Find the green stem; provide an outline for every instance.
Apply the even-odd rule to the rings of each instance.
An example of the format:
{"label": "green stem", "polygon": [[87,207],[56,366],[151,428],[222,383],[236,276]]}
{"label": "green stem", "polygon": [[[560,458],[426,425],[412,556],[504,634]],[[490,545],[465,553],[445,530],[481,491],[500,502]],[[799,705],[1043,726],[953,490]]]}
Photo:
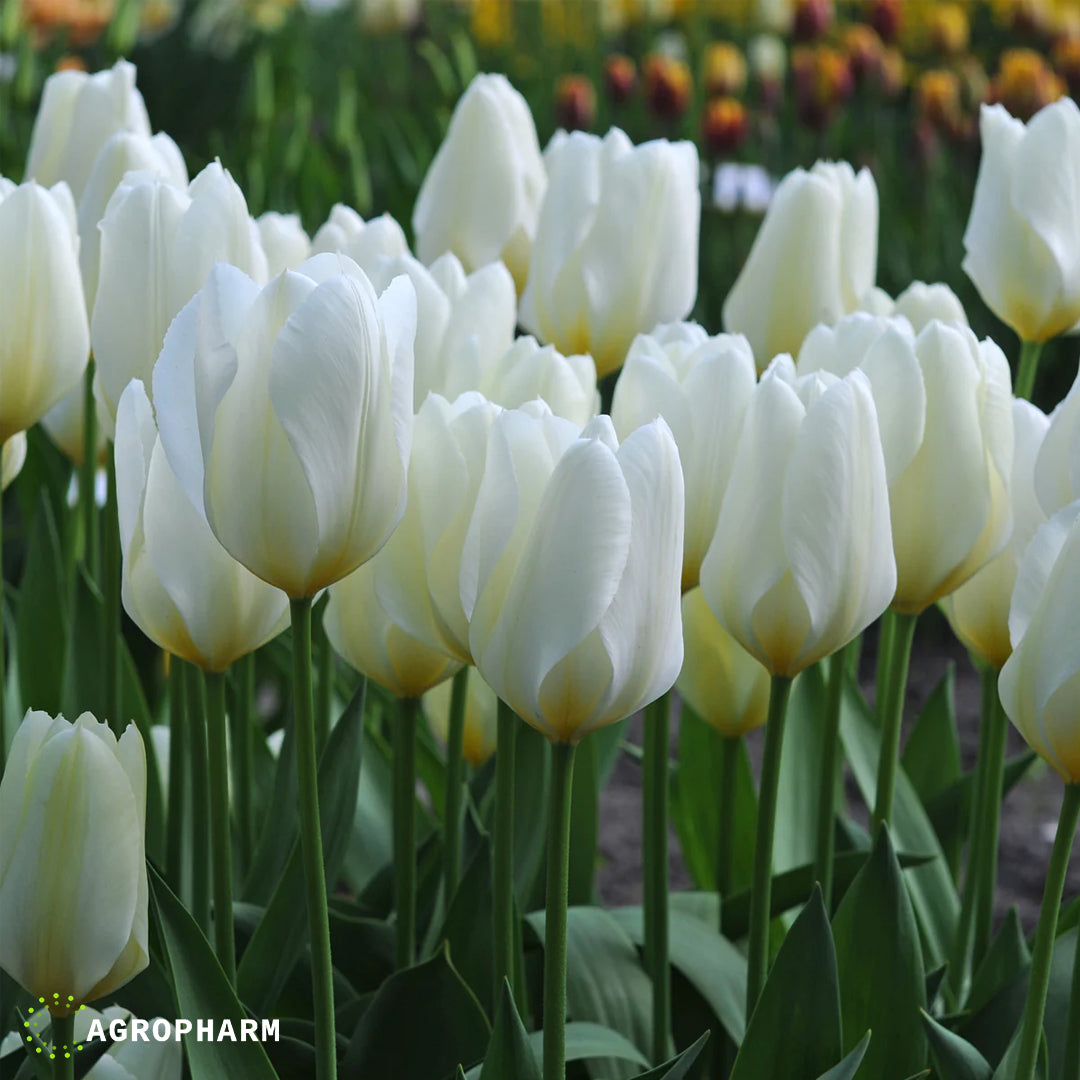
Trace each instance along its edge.
{"label": "green stem", "polygon": [[875,826],[890,822],[899,760],[900,740],[909,661],[917,615],[899,614],[895,615],[895,627],[888,659],[887,693],[883,712],[878,712],[882,720],[882,735],[873,821]]}
{"label": "green stem", "polygon": [[110,448],[107,464],[107,495],[103,526],[104,536],[102,583],[105,617],[104,640],[105,688],[104,697],[108,718],[115,732],[119,735],[125,727],[121,713],[120,686],[121,630],[121,562],[115,469],[112,448]]}
{"label": "green stem", "polygon": [[249,868],[254,847],[253,799],[254,713],[255,654],[249,654],[236,662],[236,706],[232,720],[232,759],[235,765],[234,798],[238,827],[238,850],[241,872],[245,874]]}
{"label": "green stem", "polygon": [[326,744],[330,734],[332,703],[332,687],[334,668],[334,657],[332,648],[324,627],[324,620],[320,618],[314,621],[314,631],[317,648],[318,675],[316,683],[316,744],[320,753]]}
{"label": "green stem", "polygon": [[1080,784],[1066,784],[1058,826],[1045,884],[1042,905],[1035,939],[1028,993],[1021,1030],[1021,1038],[1015,1080],[1034,1080],[1040,1042],[1060,905],[1072,846],[1080,816]]}
{"label": "green stem", "polygon": [[896,625],[896,613],[890,609],[883,614],[880,624],[876,663],[874,718],[879,728],[883,727],[883,718],[889,693],[890,662]]}
{"label": "green stem", "polygon": [[205,934],[209,936],[210,918],[210,796],[208,784],[208,758],[206,716],[206,690],[203,673],[193,665],[187,665],[188,678],[187,691],[188,729],[190,753],[192,809],[192,916]]}
{"label": "green stem", "polygon": [[184,665],[177,656],[171,656],[169,674],[169,714],[170,724],[166,850],[166,875],[172,888],[180,895],[183,855],[183,835],[187,753],[188,746]]}
{"label": "green stem", "polygon": [[840,715],[846,660],[846,649],[841,649],[832,654],[828,661],[826,708],[823,737],[818,809],[816,855],[816,877],[821,887],[826,910],[831,912],[835,834],[835,811]]}
{"label": "green stem", "polygon": [[566,1080],[565,1051],[567,948],[567,919],[570,837],[573,768],[576,746],[564,743],[553,744],[548,833],[544,958],[543,1080]]}
{"label": "green stem", "polygon": [[1073,965],[1073,971],[1069,1006],[1067,1016],[1067,1031],[1064,1054],[1064,1066],[1061,1080],[1080,1080],[1080,936],[1078,936]]}
{"label": "green stem", "polygon": [[721,916],[723,899],[731,895],[732,889],[734,842],[736,826],[736,802],[738,765],[742,741],[740,736],[722,738],[721,785],[719,812],[717,863],[717,887],[721,903]]}
{"label": "green stem", "polygon": [[51,1017],[52,1071],[53,1080],[74,1080],[75,1049],[74,1042],[74,1027],[75,1013],[65,1017]]}
{"label": "green stem", "polygon": [[1015,397],[1027,400],[1031,400],[1034,391],[1040,356],[1043,349],[1043,342],[1022,341],[1021,346],[1019,364],[1014,391]]}
{"label": "green stem", "polygon": [[293,638],[293,690],[301,843],[304,866],[313,987],[316,1061],[316,1080],[337,1080],[336,1040],[329,921],[317,781],[317,759],[312,689],[311,640],[311,598],[292,598],[290,603]]}
{"label": "green stem", "polygon": [[410,967],[415,961],[416,885],[416,826],[415,811],[416,769],[416,735],[419,698],[402,698],[399,703],[399,715],[393,725],[393,755],[394,759],[393,810],[396,929],[396,962],[398,970]]}
{"label": "green stem", "polygon": [[225,699],[226,679],[224,673],[212,672],[206,674],[208,709],[208,752],[211,816],[211,854],[213,870],[213,918],[215,951],[230,984],[234,984],[236,976],[232,900],[231,826],[229,799],[229,768],[226,732],[227,719]]}
{"label": "green stem", "polygon": [[786,676],[772,675],[760,787],[750,912],[747,987],[747,1021],[751,1017],[766,980],[768,963],[768,935],[771,905],[772,857],[779,777],[784,727],[792,679]]}
{"label": "green stem", "polygon": [[95,366],[91,356],[84,376],[83,393],[83,459],[79,469],[78,493],[82,518],[83,544],[83,558],[89,577],[93,580],[97,580],[99,565],[98,547],[97,512],[95,493],[95,481],[97,461],[97,421],[93,385]]}
{"label": "green stem", "polygon": [[2,776],[6,765],[7,740],[6,719],[6,672],[4,651],[5,647],[5,632],[4,618],[5,606],[3,568],[3,506],[2,493],[0,493],[0,776]]}
{"label": "green stem", "polygon": [[652,986],[652,1064],[661,1064],[668,1056],[670,1017],[669,915],[668,824],[669,721],[669,695],[665,694],[646,709],[644,750],[643,837],[648,854],[647,870],[652,886],[646,891],[644,913],[645,949]]}
{"label": "green stem", "polygon": [[514,887],[514,812],[517,718],[512,709],[500,699],[498,703],[495,785],[495,807],[493,821],[493,861],[492,876],[493,898],[493,975],[496,994],[500,992],[503,978],[509,979],[512,987],[516,987],[513,963],[515,954]]}
{"label": "green stem", "polygon": [[469,668],[465,665],[454,675],[452,683],[447,743],[446,787],[444,817],[444,898],[448,907],[456,891],[460,874],[460,862],[463,800],[463,749]]}

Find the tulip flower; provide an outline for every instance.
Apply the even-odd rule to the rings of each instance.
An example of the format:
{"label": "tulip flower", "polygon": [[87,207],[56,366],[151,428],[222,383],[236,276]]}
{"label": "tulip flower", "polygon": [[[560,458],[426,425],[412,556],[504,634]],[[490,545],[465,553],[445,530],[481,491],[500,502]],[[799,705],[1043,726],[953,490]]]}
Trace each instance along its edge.
{"label": "tulip flower", "polygon": [[661,323],[683,319],[693,306],[697,291],[700,205],[698,154],[692,143],[655,140],[635,147],[621,130],[614,128],[603,138],[579,132],[556,134],[544,153],[550,182],[540,212],[520,314],[521,324],[543,342],[552,344],[565,354],[588,353],[594,357],[599,378],[621,367],[634,336]]}
{"label": "tulip flower", "polygon": [[1035,469],[1035,490],[1044,515],[1051,516],[1080,497],[1080,377],[1078,377],[1068,393],[1051,414],[1050,425],[1038,454]]}
{"label": "tulip flower", "polygon": [[455,107],[444,139],[422,183],[414,209],[413,222],[418,257],[428,264],[445,252],[453,252],[470,272],[500,259],[508,267],[520,291],[524,286],[541,203],[546,185],[546,172],[531,111],[524,98],[502,74],[477,74]]}
{"label": "tulip flower", "polygon": [[111,69],[93,74],[70,70],[57,71],[47,79],[32,131],[25,176],[49,187],[60,181],[68,182],[76,201],[81,199],[99,152],[113,134],[124,131],[147,137],[152,134],[143,98],[136,88],[136,68],[127,61],[120,60]]}
{"label": "tulip flower", "polygon": [[354,210],[342,204],[335,204],[327,220],[316,232],[312,240],[311,254],[338,253],[347,255],[369,274],[379,257],[397,257],[409,254],[408,244],[401,226],[388,213],[366,221]]}
{"label": "tulip flower", "polygon": [[864,168],[857,175],[849,164],[818,162],[809,172],[798,168],[783,178],[775,192],[742,271],[723,305],[724,329],[746,335],[760,366],[779,353],[797,353],[805,336],[817,323],[833,323],[856,309],[875,284],[877,256],[878,194],[872,175]]}
{"label": "tulip flower", "polygon": [[721,334],[711,337],[698,324],[684,323],[657,327],[653,332],[635,337],[615,389],[611,415],[620,438],[659,415],[669,424],[678,445],[687,495],[682,583],[684,591],[697,585],[702,560],[711,542],[733,461],[744,413],[756,385],[755,361],[748,343],[742,336]]}
{"label": "tulip flower", "polygon": [[[463,741],[463,756],[473,769],[481,768],[496,750],[498,700],[495,693],[474,671],[469,677],[464,708]],[[424,695],[422,706],[432,732],[445,744],[449,738],[449,714],[451,706],[451,683],[444,680]]]}
{"label": "tulip flower", "polygon": [[863,300],[860,307],[873,315],[906,319],[916,334],[920,333],[932,320],[969,325],[966,313],[959,299],[946,283],[927,283],[915,281],[896,297],[895,301],[882,289],[875,287]]}
{"label": "tulip flower", "polygon": [[74,723],[30,710],[15,734],[0,788],[0,814],[6,826],[0,831],[0,966],[32,995],[46,1000],[54,1018],[68,1017],[83,1004],[115,991],[148,966],[148,890],[145,863],[146,766],[142,739],[131,724],[118,741],[109,727],[86,712]]}
{"label": "tulip flower", "polygon": [[600,398],[596,383],[596,369],[591,357],[582,354],[565,356],[552,346],[540,346],[532,336],[525,335],[516,339],[503,356],[490,365],[479,381],[479,389],[488,400],[507,408],[519,408],[536,399],[544,401],[556,415],[583,426],[600,412]]}
{"label": "tulip flower", "polygon": [[19,474],[25,462],[27,450],[27,440],[25,432],[19,432],[12,436],[4,442],[0,451],[0,491],[6,489]]}
{"label": "tulip flower", "polygon": [[303,228],[298,215],[266,212],[256,220],[263,248],[267,258],[268,275],[272,277],[287,269],[294,269],[309,258],[311,253],[311,241]]}
{"label": "tulip flower", "polygon": [[90,344],[79,267],[75,211],[70,192],[64,183],[48,190],[32,182],[17,186],[0,177],[0,272],[0,443],[31,427],[71,388],[77,385],[87,364]]}
{"label": "tulip flower", "polygon": [[129,173],[117,189],[101,222],[101,249],[98,287],[90,326],[100,395],[108,421],[114,423],[120,395],[134,377],[150,386],[153,369],[172,319],[202,286],[215,263],[231,263],[261,281],[266,278],[266,261],[256,226],[248,214],[244,195],[228,172],[217,163],[209,164],[184,191],[161,178]]}

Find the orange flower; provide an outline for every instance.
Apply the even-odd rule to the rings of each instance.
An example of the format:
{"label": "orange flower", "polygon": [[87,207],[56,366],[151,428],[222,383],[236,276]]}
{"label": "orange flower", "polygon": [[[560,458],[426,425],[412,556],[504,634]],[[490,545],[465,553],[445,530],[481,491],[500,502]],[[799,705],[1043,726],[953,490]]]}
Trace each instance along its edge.
{"label": "orange flower", "polygon": [[692,78],[686,62],[667,56],[654,53],[645,58],[643,67],[645,95],[654,113],[664,119],[672,119],[683,115],[688,107],[692,90]]}
{"label": "orange flower", "polygon": [[610,54],[605,62],[604,69],[604,81],[608,95],[615,104],[624,104],[632,95],[637,85],[637,70],[634,61],[628,56],[621,54]]}
{"label": "orange flower", "polygon": [[23,0],[23,17],[39,39],[60,31],[66,32],[69,43],[76,46],[91,43],[96,40],[113,17],[113,0]]}
{"label": "orange flower", "polygon": [[951,135],[959,132],[963,123],[961,80],[954,71],[946,69],[934,69],[923,72],[919,77],[915,87],[916,105],[920,122],[926,122],[938,130]]}
{"label": "orange flower", "polygon": [[715,97],[706,104],[702,118],[702,134],[705,144],[715,153],[719,155],[729,154],[738,148],[744,141],[748,130],[748,114],[741,102],[731,97]]}
{"label": "orange flower", "polygon": [[741,94],[745,88],[747,80],[747,63],[740,49],[732,43],[724,41],[716,41],[706,46],[703,64],[703,78],[706,94],[710,96],[735,96]]}
{"label": "orange flower", "polygon": [[872,27],[865,24],[854,23],[844,28],[841,37],[843,47],[848,57],[852,74],[856,82],[863,83],[879,69],[883,49],[883,43],[877,32]]}
{"label": "orange flower", "polygon": [[849,97],[853,86],[851,69],[847,56],[831,46],[799,46],[792,53],[792,68],[797,108],[801,120],[810,126],[820,128],[826,126],[839,106]]}
{"label": "orange flower", "polygon": [[991,99],[1001,103],[1014,116],[1025,121],[1042,108],[1064,95],[1066,91],[1065,83],[1049,66],[1044,58],[1032,49],[1014,48],[1002,53],[997,74],[991,82]]}
{"label": "orange flower", "polygon": [[929,20],[929,38],[933,49],[947,55],[957,55],[966,51],[970,40],[970,25],[966,9],[960,3],[938,3],[931,9]]}
{"label": "orange flower", "polygon": [[587,76],[575,74],[561,76],[557,82],[555,96],[555,110],[557,123],[567,130],[589,130],[595,121],[596,107],[596,95],[592,82]]}

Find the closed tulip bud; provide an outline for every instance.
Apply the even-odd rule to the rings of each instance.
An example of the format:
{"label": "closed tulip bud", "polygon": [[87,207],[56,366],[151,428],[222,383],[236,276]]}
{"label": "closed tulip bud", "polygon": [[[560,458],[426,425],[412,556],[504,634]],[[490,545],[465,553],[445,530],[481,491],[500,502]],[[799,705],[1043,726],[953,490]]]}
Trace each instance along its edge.
{"label": "closed tulip bud", "polygon": [[546,171],[531,113],[525,99],[502,74],[476,75],[456,106],[445,137],[421,185],[412,218],[418,257],[427,264],[446,251],[452,251],[470,272],[499,259],[508,267],[520,290],[524,285],[546,183]]}
{"label": "closed tulip bud", "polygon": [[[692,143],[655,140],[635,147],[620,129],[612,129],[604,139],[582,133],[556,133],[545,153],[549,179],[520,313],[520,323],[543,342],[553,344],[564,354],[589,353],[594,359],[599,377],[619,368],[635,335],[663,322],[684,319],[694,304],[697,286],[700,203],[698,154]],[[639,227],[627,229],[626,222],[635,220]]]}
{"label": "closed tulip bud", "polygon": [[332,209],[327,221],[318,229],[312,241],[312,254],[327,253],[338,253],[346,255],[368,273],[381,257],[397,257],[409,254],[408,245],[402,228],[394,218],[387,214],[365,221],[356,211],[342,204],[336,204]]}
{"label": "closed tulip bud", "polygon": [[1066,84],[1051,68],[1042,53],[1026,48],[1007,49],[1001,56],[998,73],[990,83],[990,99],[1002,104],[1011,115],[1022,121],[1028,121],[1040,110],[1062,97],[1067,91]]}
{"label": "closed tulip bud", "polygon": [[1059,512],[1038,530],[1020,560],[1009,616],[1009,628],[1013,651],[1002,669],[998,684],[1000,699],[1007,715],[1033,750],[1068,783],[1080,783],[1080,703],[1077,699],[1080,669],[1079,639],[1075,632],[1075,618],[1080,599],[1080,501]]}
{"label": "closed tulip bud", "polygon": [[617,432],[624,440],[633,430],[660,415],[667,422],[678,446],[686,493],[682,588],[687,591],[698,583],[700,568],[712,539],[733,463],[744,416],[756,384],[755,360],[745,337],[723,334],[711,337],[696,323],[661,325],[650,334],[639,335],[632,345],[614,391],[611,414]]}
{"label": "closed tulip bud", "polygon": [[26,177],[46,186],[62,181],[68,182],[76,201],[80,200],[101,149],[115,132],[128,131],[148,138],[152,132],[143,99],[136,87],[136,68],[122,59],[108,70],[89,75],[84,72],[68,70],[58,72],[47,79],[33,127],[26,167]]}
{"label": "closed tulip bud", "polygon": [[171,327],[154,372],[156,410],[163,445],[179,481],[226,550],[253,573],[295,598],[308,597],[356,569],[382,547],[404,512],[412,423],[413,342],[416,316],[415,293],[408,280],[396,280],[379,298],[363,271],[345,256],[323,255],[277,277],[263,288],[233,266],[216,265],[205,285]]}
{"label": "closed tulip bud", "polygon": [[833,323],[856,308],[875,283],[877,257],[878,195],[872,175],[864,168],[857,175],[849,164],[819,162],[808,172],[797,168],[779,183],[743,269],[724,303],[723,320],[727,331],[745,334],[760,365],[779,353],[797,352],[808,332],[819,323]]}
{"label": "closed tulip bud", "polygon": [[880,37],[872,27],[864,24],[856,23],[845,28],[842,37],[844,48],[847,53],[852,73],[856,83],[862,85],[875,76],[878,70],[883,49],[883,44]]}
{"label": "closed tulip bud", "polygon": [[604,67],[604,82],[611,101],[616,105],[621,105],[628,101],[635,91],[637,84],[637,68],[632,58],[622,54],[613,54],[606,59]]}
{"label": "closed tulip bud", "polygon": [[831,27],[835,17],[832,0],[796,0],[794,15],[793,28],[795,39],[802,41],[812,41],[828,32]]}
{"label": "closed tulip bud", "polygon": [[1037,408],[1024,400],[1013,399],[1015,446],[1009,493],[1012,509],[1013,529],[1008,545],[971,578],[943,600],[941,606],[957,636],[969,650],[995,669],[1001,669],[1012,651],[1009,633],[1009,609],[1017,574],[1017,566],[1028,544],[1046,517],[1036,496],[1034,482],[1036,458],[1049,424],[1048,418]]}
{"label": "closed tulip bud", "polygon": [[1050,517],[1080,497],[1080,377],[1078,377],[1066,397],[1054,410],[1050,418],[1050,426],[1039,452],[1035,470],[1035,490],[1044,514]]}
{"label": "closed tulip bud", "polygon": [[25,432],[19,432],[7,439],[0,449],[0,491],[6,489],[19,474],[25,462],[27,450],[27,440]]}
{"label": "closed tulip bud", "polygon": [[1071,94],[1074,98],[1080,94],[1080,34],[1070,33],[1060,37],[1054,45],[1052,56],[1055,71],[1063,78]]}
{"label": "closed tulip bud", "polygon": [[589,130],[595,121],[596,109],[596,99],[595,90],[591,81],[586,75],[564,75],[559,78],[555,91],[555,116],[558,126],[567,130]]}
{"label": "closed tulip bud", "polygon": [[582,431],[545,411],[506,411],[491,426],[483,475],[462,556],[461,597],[469,623],[469,643],[479,671],[495,692],[521,717],[555,742],[577,743],[586,733],[634,713],[671,687],[683,662],[679,582],[682,550],[683,486],[676,444],[662,419],[641,427],[619,446],[609,419],[600,416]]}
{"label": "closed tulip bud", "polygon": [[895,43],[899,38],[902,25],[902,0],[870,0],[868,16],[868,20],[884,42],[891,44]]}
{"label": "closed tulip bud", "polygon": [[207,671],[220,672],[276,635],[285,626],[288,603],[286,595],[252,575],[224,550],[183,490],[163,451],[148,398],[141,383],[133,380],[122,396],[116,426],[116,478],[122,560],[122,598],[126,612],[147,636],[159,646]]}
{"label": "closed tulip bud", "polygon": [[693,91],[693,81],[689,66],[679,57],[660,52],[648,55],[643,62],[643,94],[653,113],[663,120],[674,120],[684,115],[689,107]]}
{"label": "closed tulip bud", "polygon": [[787,51],[782,40],[774,34],[758,34],[747,45],[747,57],[751,71],[760,88],[762,97],[767,107],[774,108],[779,104],[787,69]]}
{"label": "closed tulip bud", "polygon": [[6,826],[0,830],[0,967],[34,997],[45,998],[53,1015],[64,1016],[124,985],[148,965],[148,890],[145,863],[146,764],[141,736],[132,724],[118,741],[108,726],[86,712],[74,723],[30,710],[14,735],[0,789],[0,815]]}
{"label": "closed tulip bud", "polygon": [[791,676],[843,647],[886,609],[896,589],[896,566],[890,541],[890,510],[882,440],[869,379],[859,371],[840,379],[822,372],[797,379],[791,358],[781,356],[770,365],[750,400],[713,540],[701,568],[701,588],[711,610],[736,640],[774,675]]}
{"label": "closed tulip bud", "polygon": [[699,717],[726,737],[739,737],[766,723],[770,694],[769,672],[729,634],[711,612],[700,588],[694,588],[682,597],[684,661],[676,686],[680,695]]}
{"label": "closed tulip bud", "polygon": [[980,125],[983,149],[971,212],[964,236],[964,269],[989,307],[1026,341],[1047,341],[1080,321],[1080,189],[1061,180],[1080,157],[1080,109],[1068,98],[1043,109],[1027,126],[1009,116],[1001,106],[983,106]]}
{"label": "closed tulip bud", "polygon": [[101,224],[101,249],[98,288],[90,327],[101,399],[111,427],[121,395],[133,377],[147,385],[171,321],[201,287],[215,263],[231,263],[261,281],[266,277],[266,260],[254,222],[250,219],[243,194],[228,172],[212,162],[185,189],[143,174],[129,174],[115,191]]}
{"label": "closed tulip bud", "polygon": [[959,55],[967,50],[970,39],[970,23],[967,13],[960,3],[939,3],[930,8],[928,30],[931,47],[936,50],[947,55]]}
{"label": "closed tulip bud", "polygon": [[303,228],[298,215],[266,212],[256,220],[262,245],[267,258],[268,276],[275,276],[285,269],[294,269],[309,258],[311,253],[311,241]]}
{"label": "closed tulip bud", "polygon": [[745,140],[749,127],[748,115],[742,103],[733,98],[714,98],[706,104],[702,116],[702,136],[707,146],[716,154],[724,156],[732,153],[740,147]]}
{"label": "closed tulip bud", "polygon": [[944,283],[926,283],[916,280],[897,296],[893,314],[907,319],[917,335],[933,320],[949,323],[957,323],[965,326],[969,325],[962,303],[950,287]]}
{"label": "closed tulip bud", "polygon": [[[469,672],[465,707],[462,751],[465,759],[473,768],[479,768],[496,752],[498,698],[476,671]],[[424,696],[423,707],[430,729],[445,744],[448,738],[451,684],[445,680]]]}
{"label": "closed tulip bud", "polygon": [[595,366],[591,357],[584,355],[564,356],[552,346],[541,346],[530,335],[518,338],[502,357],[487,369],[478,388],[488,400],[507,408],[519,408],[536,399],[544,401],[556,416],[563,417],[583,426],[600,412],[600,396],[597,388]]}
{"label": "closed tulip bud", "polygon": [[710,43],[706,46],[703,62],[703,81],[706,94],[710,96],[737,96],[745,90],[747,79],[747,62],[738,46],[730,42],[719,41]]}
{"label": "closed tulip bud", "polygon": [[17,187],[0,177],[0,344],[0,443],[31,427],[72,387],[79,382],[87,364],[90,345],[82,286],[79,274],[75,210],[67,185],[61,184],[50,190],[31,182]]}

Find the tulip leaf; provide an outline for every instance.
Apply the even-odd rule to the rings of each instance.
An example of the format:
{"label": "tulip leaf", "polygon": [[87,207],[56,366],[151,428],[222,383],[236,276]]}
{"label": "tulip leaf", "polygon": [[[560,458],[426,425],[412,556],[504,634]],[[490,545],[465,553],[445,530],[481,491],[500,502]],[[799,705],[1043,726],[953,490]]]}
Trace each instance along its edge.
{"label": "tulip leaf", "polygon": [[491,849],[490,840],[485,836],[480,842],[462,877],[443,925],[441,936],[448,944],[457,969],[489,1013],[492,1009],[492,975],[494,959],[491,930],[493,913]]}
{"label": "tulip leaf", "polygon": [[[237,989],[241,999],[259,1016],[269,1015],[276,999],[302,951],[307,934],[305,881],[299,838],[295,838],[289,859],[272,897],[243,954],[237,973]],[[362,681],[331,733],[319,762],[318,777],[323,848],[328,889],[332,889],[343,860],[353,823],[364,740],[363,716],[366,681]]]}
{"label": "tulip leaf", "polygon": [[192,1080],[276,1080],[276,1075],[260,1041],[240,1041],[240,1021],[250,1019],[238,1000],[208,942],[195,922],[152,865],[148,865],[155,912],[170,965],[179,1017],[212,1019],[217,1031],[223,1021],[229,1020],[238,1041],[213,1041],[198,1038],[195,1028],[183,1038]]}
{"label": "tulip leaf", "polygon": [[816,889],[786,936],[752,1015],[731,1074],[731,1080],[756,1080],[761,1077],[811,1077],[829,1068],[842,1054],[841,1014],[836,955],[829,921],[820,889]]}
{"label": "tulip leaf", "polygon": [[494,1026],[480,1075],[479,1080],[541,1080],[541,1072],[538,1061],[516,1007],[508,981],[504,979],[495,1015]]}
{"label": "tulip leaf", "polygon": [[974,1046],[936,1021],[923,1010],[921,1014],[929,1044],[931,1057],[939,1080],[991,1080],[993,1071],[990,1065]]}
{"label": "tulip leaf", "polygon": [[[354,892],[363,893],[390,864],[393,847],[391,814],[393,773],[389,746],[369,727],[365,766],[361,774],[352,834],[343,869],[344,880]],[[392,906],[392,894],[387,902]]]}
{"label": "tulip leaf", "polygon": [[975,973],[965,1009],[973,1013],[980,1011],[1004,988],[1025,972],[1030,964],[1031,957],[1020,921],[1018,912],[1015,906],[1010,907],[1002,924]]}
{"label": "tulip leaf", "polygon": [[490,1038],[490,1028],[479,1003],[451,964],[445,949],[429,961],[396,973],[383,984],[361,1017],[339,1070],[342,1077],[362,1077],[367,1080],[442,1080],[459,1065],[471,1066],[481,1060]]}
{"label": "tulip leaf", "polygon": [[[543,905],[543,876],[540,871],[544,864],[547,829],[548,798],[551,763],[550,744],[545,736],[530,726],[522,723],[517,731],[515,743],[514,830],[514,871],[516,896],[523,910]],[[539,890],[534,903],[530,903],[534,890]]]}
{"label": "tulip leaf", "polygon": [[332,950],[335,967],[358,994],[374,992],[395,971],[395,936],[393,926],[388,922],[346,914],[330,905],[330,926]]}
{"label": "tulip leaf", "polygon": [[694,1043],[679,1054],[665,1063],[644,1073],[638,1074],[632,1080],[686,1080],[709,1038],[710,1033],[706,1032]]}
{"label": "tulip leaf", "polygon": [[[993,1074],[992,1080],[1027,1080],[1027,1077],[1017,1077],[1017,1059],[1019,1055],[1021,1032],[1017,1030],[1006,1051],[1001,1061]],[[1047,1080],[1050,1075],[1049,1071],[1046,1036],[1044,1031],[1040,1043],[1033,1080]]]}
{"label": "tulip leaf", "polygon": [[291,850],[290,842],[296,831],[297,815],[297,785],[295,755],[294,725],[288,722],[277,760],[272,787],[272,793],[241,896],[242,900],[261,905],[268,903]]}
{"label": "tulip leaf", "polygon": [[874,1034],[864,1064],[868,1076],[896,1076],[921,1069],[926,1057],[926,1044],[918,1009],[925,1006],[925,974],[918,928],[900,865],[895,855],[888,829],[882,826],[869,859],[845,895],[833,919],[843,1018],[846,1029],[845,1050],[857,1042],[857,1033],[870,1029]]}
{"label": "tulip leaf", "polygon": [[817,1078],[817,1080],[853,1080],[860,1068],[871,1040],[872,1033],[868,1030],[852,1051],[839,1063]]}

